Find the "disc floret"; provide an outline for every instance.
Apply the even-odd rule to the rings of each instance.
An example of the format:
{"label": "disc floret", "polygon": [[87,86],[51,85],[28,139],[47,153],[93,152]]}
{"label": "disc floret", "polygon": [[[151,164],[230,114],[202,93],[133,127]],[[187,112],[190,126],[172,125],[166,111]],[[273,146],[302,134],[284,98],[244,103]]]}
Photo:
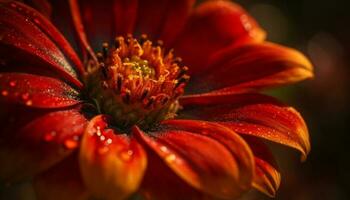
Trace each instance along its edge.
{"label": "disc floret", "polygon": [[117,37],[113,46],[109,47],[107,43],[102,44],[102,52],[97,53],[98,63],[89,61],[88,72],[86,76],[87,87],[89,98],[93,100],[100,112],[106,114],[111,115],[116,125],[122,129],[126,129],[136,124],[142,127],[147,128],[154,126],[160,121],[166,119],[173,118],[179,108],[178,97],[183,94],[185,86],[189,79],[189,77],[186,73],[188,69],[186,66],[181,66],[181,59],[174,56],[172,49],[166,53],[160,42],[154,44],[144,35],[138,40],[129,35],[128,37]]}

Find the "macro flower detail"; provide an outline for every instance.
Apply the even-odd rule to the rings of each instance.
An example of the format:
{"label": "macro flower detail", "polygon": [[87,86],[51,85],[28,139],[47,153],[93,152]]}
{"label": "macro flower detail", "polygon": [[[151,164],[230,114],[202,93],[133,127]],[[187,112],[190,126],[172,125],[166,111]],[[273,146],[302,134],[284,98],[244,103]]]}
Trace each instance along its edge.
{"label": "macro flower detail", "polygon": [[31,180],[38,199],[130,199],[134,198],[151,199],[237,199],[253,187],[270,196],[275,196],[281,180],[279,169],[272,153],[264,140],[284,145],[300,151],[304,161],[310,149],[308,130],[302,117],[295,109],[282,103],[276,99],[260,92],[264,89],[293,83],[313,77],[313,69],[307,58],[298,51],[265,41],[265,32],[251,16],[240,6],[230,1],[205,1],[197,5],[194,0],[171,1],[167,0],[111,0],[100,2],[91,0],[83,1],[73,0],[48,2],[41,0],[23,1],[0,0],[0,135],[0,180],[9,184]]}

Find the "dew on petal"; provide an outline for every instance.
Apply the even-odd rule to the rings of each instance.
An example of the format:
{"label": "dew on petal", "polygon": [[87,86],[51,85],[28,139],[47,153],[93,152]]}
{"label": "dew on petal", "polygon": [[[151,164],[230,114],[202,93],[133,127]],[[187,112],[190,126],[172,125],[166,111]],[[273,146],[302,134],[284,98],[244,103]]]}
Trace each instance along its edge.
{"label": "dew on petal", "polygon": [[64,141],[64,146],[68,149],[73,149],[77,147],[78,145],[78,141],[76,139],[72,138],[70,139],[68,139]]}
{"label": "dew on petal", "polygon": [[108,145],[112,143],[112,139],[110,138],[106,140],[106,145]]}
{"label": "dew on petal", "polygon": [[31,106],[33,104],[32,100],[28,100],[24,103],[28,106]]}
{"label": "dew on petal", "polygon": [[133,153],[133,151],[131,150],[124,150],[120,152],[120,157],[122,160],[127,161],[131,160]]}
{"label": "dew on petal", "polygon": [[9,84],[11,87],[15,87],[17,83],[14,81],[10,81]]}
{"label": "dew on petal", "polygon": [[3,90],[1,93],[2,96],[8,96],[8,94],[9,94],[7,90]]}
{"label": "dew on petal", "polygon": [[55,137],[57,134],[55,131],[50,131],[52,132],[49,132],[45,134],[44,135],[44,140],[47,142],[52,141]]}
{"label": "dew on petal", "polygon": [[172,162],[174,162],[176,159],[176,155],[174,154],[170,154],[165,157],[165,161],[169,163]]}
{"label": "dew on petal", "polygon": [[28,100],[29,98],[29,93],[23,93],[21,96],[22,99],[24,100]]}

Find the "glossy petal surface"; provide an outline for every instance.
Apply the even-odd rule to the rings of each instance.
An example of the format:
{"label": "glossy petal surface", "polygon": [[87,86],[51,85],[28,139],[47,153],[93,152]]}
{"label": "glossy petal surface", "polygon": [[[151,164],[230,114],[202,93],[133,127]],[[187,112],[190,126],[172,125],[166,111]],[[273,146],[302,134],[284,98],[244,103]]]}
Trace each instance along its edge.
{"label": "glossy petal surface", "polygon": [[83,132],[85,126],[86,120],[77,110],[67,110],[63,111],[58,111],[36,116],[32,120],[32,121],[10,132],[11,130],[4,132],[8,135],[1,135],[0,156],[0,160],[2,164],[0,174],[1,178],[10,181],[28,177],[47,169],[62,160],[74,150],[78,145],[79,137]]}
{"label": "glossy petal surface", "polygon": [[205,136],[181,130],[165,130],[151,134],[155,137],[153,138],[139,131],[134,129],[134,133],[138,135],[138,139],[159,156],[167,166],[171,168],[175,173],[193,187],[207,194],[226,199],[231,199],[241,195],[238,181],[239,177],[237,164],[234,158],[226,147],[217,141]]}
{"label": "glossy petal surface", "polygon": [[276,162],[270,150],[263,142],[256,138],[249,136],[245,136],[244,138],[247,142],[252,150],[255,158],[255,173],[254,178],[253,187],[271,197],[274,197],[280,185],[281,180],[281,176]]}
{"label": "glossy petal surface", "polygon": [[[76,73],[61,51],[45,32],[41,30],[40,26],[37,26],[36,23],[40,23],[39,17],[36,21],[31,13],[27,14],[24,11],[25,6],[21,6],[21,4],[11,3],[5,3],[1,2],[0,5],[0,46],[1,58],[5,64],[13,61],[27,63],[27,65],[34,60],[39,60],[45,63],[47,67],[59,74],[78,87],[82,87],[82,83],[77,78]],[[25,54],[27,56],[17,56],[17,55]]]}
{"label": "glossy petal surface", "polygon": [[275,99],[261,94],[235,94],[237,95],[195,96],[183,99],[183,104],[187,106],[183,112],[183,117],[190,118],[194,117],[204,120],[219,122],[238,133],[250,135],[263,138],[282,144],[292,147],[300,151],[304,160],[310,149],[308,130],[304,121],[300,114],[293,108],[285,105],[279,102]]}
{"label": "glossy petal surface", "polygon": [[190,72],[193,74],[203,71],[208,67],[207,64],[210,56],[217,51],[234,44],[250,41],[260,41],[264,39],[265,33],[249,15],[237,4],[227,1],[208,1],[203,3],[196,8],[191,15],[187,24],[175,44],[175,50],[178,55],[183,58],[186,65],[190,66]]}
{"label": "glossy petal surface", "polygon": [[197,92],[206,92],[226,88],[224,92],[232,92],[261,89],[271,87],[276,87],[281,85],[290,84],[309,78],[313,77],[313,72],[312,65],[304,55],[295,50],[275,44],[264,42],[266,43],[256,43],[243,45],[239,47],[231,48],[218,53],[212,60],[208,71],[193,77],[193,82],[190,90]]}
{"label": "glossy petal surface", "polygon": [[142,179],[146,166],[147,159],[143,148],[138,144],[134,138],[129,138],[126,134],[122,134],[112,129],[109,129],[106,117],[102,115],[100,115],[93,118],[90,122],[84,134],[81,146],[79,158],[81,170],[85,184],[95,197],[99,198],[103,198],[108,200],[125,199],[137,190]]}
{"label": "glossy petal surface", "polygon": [[79,103],[77,94],[78,95],[77,91],[72,88],[59,80],[52,78],[47,77],[28,74],[12,73],[0,73],[0,102],[7,102],[21,104],[32,107],[49,108],[58,108],[71,106]]}
{"label": "glossy petal surface", "polygon": [[46,199],[55,200],[88,200],[88,192],[83,184],[80,173],[80,172],[77,154],[75,153],[70,156],[64,160],[48,170],[36,176],[34,180],[34,187],[38,200],[48,200]]}

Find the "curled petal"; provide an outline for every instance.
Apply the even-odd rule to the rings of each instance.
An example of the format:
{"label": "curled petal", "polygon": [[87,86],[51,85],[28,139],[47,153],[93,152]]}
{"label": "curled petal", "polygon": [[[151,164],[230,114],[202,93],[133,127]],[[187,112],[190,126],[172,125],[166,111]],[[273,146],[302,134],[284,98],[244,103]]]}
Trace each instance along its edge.
{"label": "curled petal", "polygon": [[133,132],[142,143],[153,152],[157,154],[169,168],[190,185],[200,191],[206,194],[225,199],[230,199],[240,196],[242,191],[238,182],[239,177],[238,168],[236,161],[227,148],[219,142],[208,137],[181,130],[165,130],[151,134],[155,136],[153,139],[142,132],[141,130],[134,128]]}
{"label": "curled petal", "polygon": [[0,177],[6,180],[15,181],[32,176],[47,169],[60,161],[70,154],[78,145],[80,136],[83,132],[86,122],[85,117],[80,114],[78,110],[73,110],[57,111],[42,115],[39,115],[30,122],[17,129],[6,131],[7,135],[1,135],[0,156],[1,165],[0,170]]}
{"label": "curled petal", "polygon": [[72,154],[72,155],[48,170],[38,175],[34,179],[34,187],[36,195],[38,200],[48,200],[46,199],[55,200],[63,200],[61,199],[70,200],[87,200],[89,196],[88,192],[83,183],[81,178],[77,154]]}
{"label": "curled petal", "polygon": [[[41,63],[44,67],[48,67],[55,72],[58,73],[78,87],[82,87],[82,83],[78,79],[75,71],[64,56],[62,52],[50,38],[52,35],[46,34],[49,32],[53,34],[54,28],[45,27],[44,31],[39,27],[43,26],[36,23],[44,22],[48,25],[49,21],[41,21],[44,19],[39,17],[33,19],[33,13],[29,13],[35,11],[22,4],[12,2],[10,3],[0,2],[0,23],[2,24],[0,27],[0,50],[1,54],[0,57],[8,68],[13,61],[16,65],[19,62],[24,65],[28,65]],[[60,33],[55,32],[55,36]]]}
{"label": "curled petal", "polygon": [[82,141],[79,158],[80,162],[80,166],[84,182],[90,191],[98,198],[102,198],[110,200],[121,199],[125,199],[137,190],[141,182],[146,166],[147,159],[143,148],[138,144],[136,140],[107,127],[108,125],[106,117],[102,115],[99,115],[92,119],[88,125],[84,134]]}
{"label": "curled petal", "polygon": [[189,18],[189,20],[183,31],[179,36],[175,43],[175,50],[184,60],[187,65],[191,66],[190,71],[193,74],[203,71],[208,67],[207,64],[210,56],[214,53],[219,50],[235,44],[251,41],[262,41],[265,37],[265,33],[251,17],[238,5],[229,1],[208,1],[198,6],[193,12]]}
{"label": "curled petal", "polygon": [[236,133],[230,129],[218,124],[203,121],[193,120],[167,120],[162,122],[162,124],[167,126],[171,126],[171,129],[190,131],[191,132],[207,136],[216,140],[225,146],[231,153],[234,157],[238,165],[239,181],[239,186],[243,192],[244,191],[249,189],[252,181],[254,168],[253,155],[249,147],[241,137]]}
{"label": "curled petal", "polygon": [[77,91],[72,88],[68,85],[56,79],[47,77],[28,74],[14,73],[0,73],[0,101],[3,102],[3,101],[12,103],[16,103],[32,107],[49,108],[59,108],[71,106],[75,105],[79,103]]}
{"label": "curled petal", "polygon": [[214,121],[226,126],[238,133],[264,138],[299,150],[302,154],[302,159],[305,159],[310,150],[309,134],[305,122],[299,113],[293,108],[285,105],[279,102],[275,99],[261,94],[252,94],[246,93],[244,94],[203,96],[199,95],[186,98],[184,100],[185,109],[182,113],[183,117],[197,118],[210,121]]}
{"label": "curled petal", "polygon": [[251,90],[255,90],[289,84],[313,77],[313,70],[312,65],[304,55],[295,50],[275,44],[265,42],[263,43],[254,43],[243,45],[239,47],[230,48],[219,53],[212,60],[208,70],[194,77],[191,90],[198,92],[208,92],[212,90],[216,90],[225,88],[223,92],[235,92]]}
{"label": "curled petal", "polygon": [[271,197],[274,197],[280,185],[281,180],[281,176],[276,162],[270,150],[263,142],[256,138],[248,136],[243,137],[249,145],[253,152],[255,161],[255,173],[254,178],[253,187]]}

